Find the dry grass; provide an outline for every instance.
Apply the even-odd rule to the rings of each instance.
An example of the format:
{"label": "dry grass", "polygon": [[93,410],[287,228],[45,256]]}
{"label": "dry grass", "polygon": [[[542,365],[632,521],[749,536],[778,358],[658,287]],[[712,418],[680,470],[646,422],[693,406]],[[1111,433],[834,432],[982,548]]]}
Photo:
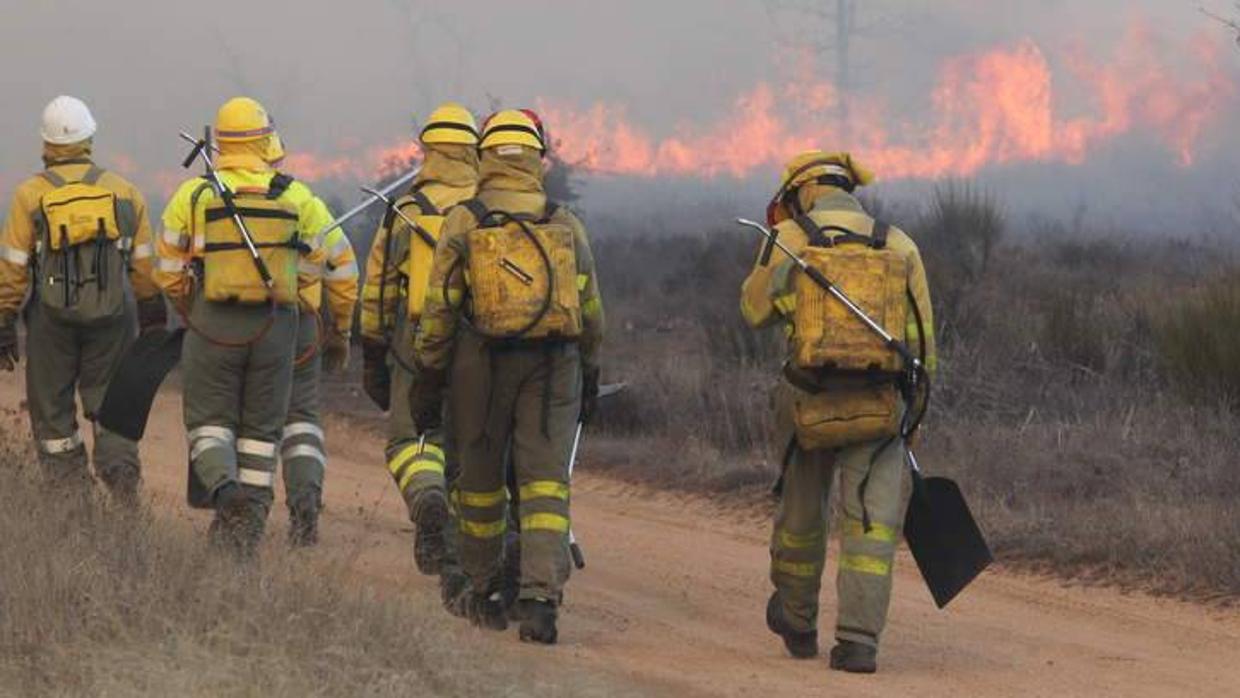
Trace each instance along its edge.
{"label": "dry grass", "polygon": [[[1240,307],[1234,283],[1219,282],[1202,291],[1200,279],[1224,276],[1236,256],[1227,244],[1157,237],[1138,238],[1035,222],[1012,226],[985,196],[958,184],[939,192],[937,201],[923,209],[886,205],[884,217],[912,211],[910,220],[893,220],[918,238],[931,277],[942,357],[935,404],[921,448],[927,468],[959,479],[1001,558],[1084,578],[1102,579],[1193,597],[1240,596],[1240,475],[1232,461],[1240,449],[1240,419],[1237,415]],[[714,491],[749,490],[774,476],[781,448],[773,442],[768,394],[777,379],[782,350],[779,332],[752,333],[740,323],[737,298],[757,241],[723,227],[691,234],[634,234],[597,240],[611,327],[605,366],[617,368],[606,380],[627,379],[633,389],[604,408],[602,434],[589,441],[590,464],[633,479]]]}
{"label": "dry grass", "polygon": [[[33,479],[28,455],[5,446],[0,461],[8,475],[0,498],[0,694],[39,696],[240,696],[581,695],[583,684],[567,682],[545,663],[523,669],[514,658],[488,655],[473,633],[441,612],[435,600],[379,593],[354,576],[346,564],[272,550],[255,566],[241,566],[207,549],[198,533],[147,514],[125,514],[96,501],[49,496]],[[2,443],[13,444],[14,438],[5,432]]]}

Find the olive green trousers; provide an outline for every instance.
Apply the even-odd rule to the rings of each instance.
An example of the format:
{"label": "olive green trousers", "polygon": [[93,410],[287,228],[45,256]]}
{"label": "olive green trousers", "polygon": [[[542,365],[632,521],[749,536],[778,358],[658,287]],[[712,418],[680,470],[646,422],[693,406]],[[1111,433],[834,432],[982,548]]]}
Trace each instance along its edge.
{"label": "olive green trousers", "polygon": [[[226,305],[200,301],[195,304],[190,317],[198,330],[187,331],[182,358],[184,418],[188,435],[191,463],[201,483],[214,495],[227,482],[239,483],[249,504],[245,520],[236,523],[242,530],[230,532],[249,545],[260,539],[272,504],[277,456],[289,408],[292,389],[294,356],[298,331],[298,310],[294,307],[278,307],[273,314],[267,306]],[[245,346],[222,346],[249,340]]]}
{"label": "olive green trousers", "polygon": [[835,637],[876,647],[885,625],[891,596],[893,563],[911,488],[903,440],[896,438],[852,445],[832,450],[795,450],[786,467],[770,545],[770,577],[781,598],[786,619],[794,630],[807,631],[817,629],[820,587],[826,559],[826,544],[830,528],[830,497],[834,481],[838,477],[839,496],[840,552],[837,577],[837,608]]}
{"label": "olive green trousers", "polygon": [[510,455],[520,502],[518,516],[521,550],[519,598],[559,602],[571,569],[567,538],[570,529],[568,459],[580,410],[581,370],[577,346],[570,343],[491,347],[469,331],[463,331],[455,351],[451,380],[451,409],[461,472],[454,498],[460,514],[460,555],[463,568],[478,589],[499,583],[505,534],[509,525],[506,463]]}
{"label": "olive green trousers", "polygon": [[85,418],[90,421],[94,434],[93,460],[96,474],[113,492],[123,497],[134,497],[140,482],[140,464],[137,444],[107,430],[94,422],[94,416],[101,405],[108,384],[135,337],[135,319],[133,306],[127,302],[123,316],[113,321],[90,327],[68,325],[49,318],[36,299],[30,305],[26,316],[27,334],[27,357],[26,364],[27,404],[40,461],[50,481],[86,483],[90,478],[87,453],[77,419],[77,399],[79,395]]}

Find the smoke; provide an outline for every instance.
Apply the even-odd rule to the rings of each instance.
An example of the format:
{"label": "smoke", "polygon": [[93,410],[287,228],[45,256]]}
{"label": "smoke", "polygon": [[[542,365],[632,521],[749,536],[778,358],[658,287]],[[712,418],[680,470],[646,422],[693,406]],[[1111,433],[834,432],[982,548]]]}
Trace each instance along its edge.
{"label": "smoke", "polygon": [[1231,207],[1237,139],[1228,127],[1237,117],[1238,52],[1228,32],[1187,5],[1156,0],[1049,1],[879,0],[856,3],[847,74],[839,71],[831,3],[790,0],[643,0],[604,4],[549,0],[437,4],[399,0],[305,0],[295,5],[227,0],[206,4],[47,0],[8,7],[0,31],[0,57],[12,78],[0,124],[8,140],[0,152],[0,184],[6,192],[38,164],[37,120],[42,104],[60,92],[87,98],[102,125],[96,148],[102,163],[132,177],[157,201],[186,173],[176,166],[184,152],[176,131],[201,127],[224,99],[242,91],[262,99],[276,116],[290,153],[288,169],[319,187],[341,191],[415,157],[414,122],[442,99],[458,99],[485,111],[493,102],[541,108],[562,158],[588,173],[582,204],[586,209],[620,208],[617,192],[642,190],[619,179],[653,180],[651,187],[734,201],[760,201],[787,155],[810,146],[849,149],[870,162],[893,192],[908,189],[898,182],[969,176],[1001,190],[1018,180],[1021,206],[1071,188],[1089,188],[1095,208],[1177,192],[1197,207]]}

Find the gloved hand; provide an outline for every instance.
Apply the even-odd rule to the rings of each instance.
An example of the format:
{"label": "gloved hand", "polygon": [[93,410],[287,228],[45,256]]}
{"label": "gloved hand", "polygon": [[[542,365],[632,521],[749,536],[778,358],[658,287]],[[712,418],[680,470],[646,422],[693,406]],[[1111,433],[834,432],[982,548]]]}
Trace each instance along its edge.
{"label": "gloved hand", "polygon": [[584,424],[590,423],[597,409],[599,392],[600,367],[586,367],[583,372],[580,417],[580,421]]}
{"label": "gloved hand", "polygon": [[15,317],[0,318],[0,370],[10,372],[14,371],[19,358],[17,329]]}
{"label": "gloved hand", "polygon": [[420,434],[424,434],[441,426],[444,396],[447,383],[447,371],[443,369],[432,369],[419,366],[418,374],[411,385],[409,396],[409,405],[412,418]]}
{"label": "gloved hand", "polygon": [[323,370],[329,373],[335,373],[344,369],[348,362],[350,351],[350,336],[346,333],[342,333],[333,329],[328,329],[322,348]]}
{"label": "gloved hand", "polygon": [[389,368],[386,360],[390,348],[384,343],[373,340],[363,340],[363,388],[366,393],[379,408],[384,411],[390,410],[391,394],[391,377]]}
{"label": "gloved hand", "polygon": [[165,328],[167,324],[167,307],[161,295],[144,300],[137,303],[137,316],[140,334],[145,334],[150,331]]}

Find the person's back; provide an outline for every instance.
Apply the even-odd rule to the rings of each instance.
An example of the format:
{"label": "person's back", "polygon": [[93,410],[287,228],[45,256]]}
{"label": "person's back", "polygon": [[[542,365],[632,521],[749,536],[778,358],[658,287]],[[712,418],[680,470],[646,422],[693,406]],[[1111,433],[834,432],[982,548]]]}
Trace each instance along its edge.
{"label": "person's back", "polygon": [[84,413],[95,432],[94,463],[100,477],[116,494],[132,499],[141,477],[136,445],[93,422],[108,382],[133,338],[135,315],[144,330],[166,324],[165,306],[151,277],[153,251],[146,203],[139,190],[119,175],[99,168],[91,159],[96,125],[87,107],[72,97],[58,97],[45,108],[43,130],[45,171],[22,182],[16,189],[0,241],[0,368],[12,370],[16,352],[16,318],[25,306],[30,351],[27,363],[27,402],[40,457],[55,480],[89,480],[84,442],[76,421],[75,391],[81,395]]}
{"label": "person's back", "polygon": [[506,456],[510,453],[520,502],[521,568],[518,608],[523,641],[555,643],[557,611],[569,573],[569,457],[576,424],[597,394],[599,345],[603,328],[602,306],[585,228],[571,212],[548,202],[543,186],[543,133],[529,113],[507,110],[492,117],[483,131],[478,197],[455,208],[444,223],[414,356],[421,375],[410,396],[411,410],[421,431],[437,426],[450,370],[451,405],[461,471],[456,497],[459,506],[461,561],[471,585],[468,610],[475,623],[495,629],[507,627],[505,600],[499,589],[503,543],[507,525]]}
{"label": "person's back", "polygon": [[[789,440],[771,546],[771,579],[776,589],[766,608],[768,628],[780,635],[794,658],[817,656],[818,598],[830,524],[826,507],[836,470],[840,475],[841,554],[838,573],[839,607],[830,667],[852,672],[875,672],[878,644],[890,599],[892,566],[907,503],[906,439],[913,438],[907,418],[916,399],[904,359],[770,243],[765,243],[741,292],[741,312],[754,328],[784,323],[789,353],[776,401],[779,432]],[[912,240],[899,229],[871,218],[851,192],[873,177],[847,155],[810,151],[790,161],[770,217],[780,242],[840,287],[894,337],[920,353],[927,368],[934,369],[933,316],[920,255]]]}
{"label": "person's back", "polygon": [[414,524],[414,559],[418,570],[425,575],[441,575],[445,601],[456,596],[462,587],[449,538],[452,527],[447,491],[455,476],[450,434],[447,427],[420,434],[408,408],[409,388],[419,379],[413,358],[413,346],[428,293],[431,268],[445,216],[457,204],[475,196],[478,175],[477,128],[474,116],[460,104],[449,102],[435,108],[419,135],[423,158],[418,174],[407,192],[393,203],[375,234],[368,259],[361,318],[365,390],[379,408],[389,410],[386,466],[406,505],[409,518]]}
{"label": "person's back", "polygon": [[[216,116],[215,134],[221,149],[215,164],[220,185],[236,196],[229,202],[206,177],[184,181],[170,201],[163,214],[164,229],[157,242],[156,280],[189,325],[182,358],[184,376],[183,401],[197,505],[216,509],[211,536],[244,554],[252,552],[261,537],[273,499],[274,471],[290,401],[303,266],[322,265],[324,253],[316,236],[325,220],[321,205],[307,186],[274,170],[267,161],[273,129],[265,110],[256,101],[239,97],[226,103]],[[246,224],[266,278],[232,216],[235,212]]]}

